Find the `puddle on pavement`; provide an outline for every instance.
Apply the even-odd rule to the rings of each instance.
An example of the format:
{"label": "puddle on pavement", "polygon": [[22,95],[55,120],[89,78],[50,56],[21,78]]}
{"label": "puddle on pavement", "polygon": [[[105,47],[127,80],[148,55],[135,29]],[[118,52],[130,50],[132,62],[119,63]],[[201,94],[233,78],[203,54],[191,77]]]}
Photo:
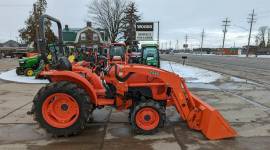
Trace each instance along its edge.
{"label": "puddle on pavement", "polygon": [[6,143],[15,142],[19,142],[36,140],[49,138],[50,137],[44,130],[40,129],[39,129],[37,125],[29,124],[13,124],[11,125],[0,125],[0,140],[2,144]]}
{"label": "puddle on pavement", "polygon": [[132,135],[131,129],[129,125],[123,124],[109,124],[108,127],[107,132],[105,138],[106,139],[108,140],[118,138],[122,138],[131,137]]}
{"label": "puddle on pavement", "polygon": [[154,135],[138,135],[132,132],[131,127],[128,123],[109,123],[108,126],[105,138],[104,145],[104,149],[110,149],[123,150],[127,149],[132,150],[143,149],[148,150],[161,150],[165,148],[166,147],[171,150],[176,150],[180,149],[179,145],[178,145],[170,127],[161,128],[158,132],[153,134]]}
{"label": "puddle on pavement", "polygon": [[221,149],[232,150],[230,149],[245,150],[249,149],[252,150],[265,150],[269,149],[269,145],[265,144],[265,143],[269,142],[270,138],[269,136],[267,137],[263,136],[259,137],[252,137],[246,138],[248,137],[241,137],[226,139],[221,140],[211,141],[207,139],[201,134],[198,132],[194,132],[193,130],[189,130],[187,127],[183,126],[179,127],[179,126],[175,129],[179,141],[181,141],[180,145],[181,145],[182,150],[196,149],[205,150],[214,150]]}

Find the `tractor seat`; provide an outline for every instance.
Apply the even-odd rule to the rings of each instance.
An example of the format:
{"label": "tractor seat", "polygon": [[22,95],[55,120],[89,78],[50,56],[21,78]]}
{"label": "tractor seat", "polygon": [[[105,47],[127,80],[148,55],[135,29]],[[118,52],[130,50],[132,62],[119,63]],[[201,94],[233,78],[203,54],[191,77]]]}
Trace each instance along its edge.
{"label": "tractor seat", "polygon": [[57,70],[64,71],[72,71],[72,65],[70,61],[69,61],[67,57],[63,57],[59,58],[57,66]]}
{"label": "tractor seat", "polygon": [[122,57],[120,56],[113,56],[112,61],[121,61],[122,59]]}

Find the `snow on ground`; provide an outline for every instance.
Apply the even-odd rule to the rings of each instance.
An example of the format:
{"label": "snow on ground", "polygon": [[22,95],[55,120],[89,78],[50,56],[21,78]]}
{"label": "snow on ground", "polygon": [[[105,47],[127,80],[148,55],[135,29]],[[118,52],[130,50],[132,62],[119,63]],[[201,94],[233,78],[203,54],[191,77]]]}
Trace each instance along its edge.
{"label": "snow on ground", "polygon": [[198,68],[184,65],[178,63],[166,61],[161,61],[161,68],[168,71],[173,72],[174,72],[185,78],[187,82],[196,83],[210,83],[215,81],[223,77],[219,74],[214,72],[203,69]]}
{"label": "snow on ground", "polygon": [[[183,66],[182,64],[166,61],[161,61],[161,68],[171,72],[174,72],[185,78],[187,82],[194,83],[211,83],[223,77],[220,74],[210,71],[203,69],[198,68],[189,66]],[[46,80],[35,79],[34,77],[18,76],[16,73],[15,69],[11,70],[6,72],[0,73],[0,79],[16,82],[23,83],[48,83],[48,81]]]}
{"label": "snow on ground", "polygon": [[[179,54],[179,55],[184,54],[198,55],[207,56],[215,56],[230,57],[241,57],[242,58],[247,56],[243,54],[239,55],[241,54],[237,55],[222,55],[210,54],[206,54],[192,53],[175,53],[176,55]],[[256,55],[249,55],[249,58],[255,58],[255,57],[258,58],[270,58],[270,55],[259,55],[256,57]]]}
{"label": "snow on ground", "polygon": [[[257,58],[270,58],[270,55],[258,55],[257,54]],[[256,55],[249,55],[250,58],[255,58],[256,56]],[[246,57],[246,55],[236,55],[239,57]]]}
{"label": "snow on ground", "polygon": [[261,58],[270,58],[270,55],[259,55],[256,57]]}
{"label": "snow on ground", "polygon": [[49,83],[49,81],[47,80],[35,79],[35,77],[33,77],[19,76],[16,74],[16,70],[15,69],[5,72],[1,73],[0,75],[0,79],[6,80],[9,81],[17,82],[22,83]]}

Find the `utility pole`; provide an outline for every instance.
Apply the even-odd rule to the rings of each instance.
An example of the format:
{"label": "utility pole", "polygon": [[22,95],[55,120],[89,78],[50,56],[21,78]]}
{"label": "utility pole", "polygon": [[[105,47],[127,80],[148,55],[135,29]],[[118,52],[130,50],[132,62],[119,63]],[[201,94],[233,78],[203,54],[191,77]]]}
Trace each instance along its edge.
{"label": "utility pole", "polygon": [[254,8],[251,14],[249,14],[248,23],[250,23],[250,27],[248,41],[248,45],[246,55],[247,58],[249,56],[250,46],[251,35],[252,33],[253,23],[255,23],[255,13]]}
{"label": "utility pole", "polygon": [[185,38],[185,45],[184,49],[185,47],[185,53],[187,50],[188,46],[187,42],[188,44],[188,35],[186,33]]}
{"label": "utility pole", "polygon": [[158,46],[159,45],[160,39],[160,22],[158,20],[157,25],[158,23],[158,36],[157,34],[158,38],[157,36],[158,40],[157,38],[158,42]]}
{"label": "utility pole", "polygon": [[203,46],[204,41],[205,33],[204,29],[203,29],[201,37],[201,54],[202,56]]}
{"label": "utility pole", "polygon": [[171,39],[169,45],[170,46],[169,49],[173,48],[171,46]]}
{"label": "utility pole", "polygon": [[227,18],[221,22],[223,22],[223,25],[221,26],[224,26],[223,34],[224,32],[223,39],[222,50],[222,54],[223,56],[223,52],[226,50],[224,49],[226,36],[227,31],[227,27],[231,25],[228,24],[232,21],[228,21],[230,20]]}
{"label": "utility pole", "polygon": [[185,38],[185,44],[187,44],[188,40],[188,35],[186,33]]}

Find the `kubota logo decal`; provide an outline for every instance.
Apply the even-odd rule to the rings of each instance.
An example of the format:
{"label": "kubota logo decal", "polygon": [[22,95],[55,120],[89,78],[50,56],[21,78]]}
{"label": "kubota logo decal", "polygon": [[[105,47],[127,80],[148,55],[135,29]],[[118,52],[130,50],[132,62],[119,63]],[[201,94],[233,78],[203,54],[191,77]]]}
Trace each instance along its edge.
{"label": "kubota logo decal", "polygon": [[159,76],[159,73],[154,71],[150,71],[150,74],[155,76]]}

